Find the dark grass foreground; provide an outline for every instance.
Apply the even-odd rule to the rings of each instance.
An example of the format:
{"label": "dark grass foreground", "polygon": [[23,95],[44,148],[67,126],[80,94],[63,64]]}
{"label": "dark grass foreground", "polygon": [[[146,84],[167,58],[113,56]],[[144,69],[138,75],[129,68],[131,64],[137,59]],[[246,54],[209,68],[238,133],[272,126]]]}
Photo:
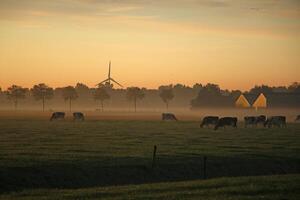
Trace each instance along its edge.
{"label": "dark grass foreground", "polygon": [[109,200],[112,199],[116,200],[121,199],[134,199],[138,200],[153,199],[166,199],[170,200],[175,199],[200,199],[211,200],[215,199],[226,200],[261,199],[268,200],[298,200],[300,197],[300,175],[291,174],[293,175],[281,175],[271,176],[249,177],[221,178],[206,180],[202,180],[179,182],[175,182],[151,184],[132,185],[124,186],[99,187],[79,189],[49,189],[27,190],[20,192],[0,196],[0,199],[7,200],[12,199],[29,200],[66,199],[94,199],[105,199]]}
{"label": "dark grass foreground", "polygon": [[[89,121],[81,123],[65,122],[51,122],[40,120],[0,120],[0,194],[40,189],[74,189],[107,186],[165,182],[186,181],[203,179],[203,156],[207,156],[207,178],[266,175],[287,174],[300,174],[300,124],[288,124],[288,128],[279,129],[251,128],[228,129],[215,131],[210,129],[200,129],[199,124],[195,122],[123,121]],[[153,169],[151,168],[153,145],[157,145],[157,166]],[[290,178],[284,180],[289,183]]]}

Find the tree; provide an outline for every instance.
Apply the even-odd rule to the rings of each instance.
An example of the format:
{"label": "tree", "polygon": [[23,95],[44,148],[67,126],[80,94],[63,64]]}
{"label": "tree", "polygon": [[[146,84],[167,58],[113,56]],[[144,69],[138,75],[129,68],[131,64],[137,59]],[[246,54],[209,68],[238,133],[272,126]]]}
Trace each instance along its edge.
{"label": "tree", "polygon": [[193,85],[193,90],[197,90],[195,91],[199,92],[199,90],[203,88],[202,84],[198,83],[197,83]]}
{"label": "tree", "polygon": [[273,93],[273,89],[270,87],[266,85],[257,86],[257,84],[254,88],[250,89],[250,92],[248,93],[257,94],[263,93],[264,94],[269,94]]}
{"label": "tree", "polygon": [[210,83],[206,83],[208,84],[203,88],[206,88],[207,92],[213,95],[221,95],[221,90],[219,86],[220,85]]}
{"label": "tree", "polygon": [[41,84],[36,85],[35,84],[31,90],[31,92],[36,101],[42,100],[43,111],[44,113],[45,107],[45,101],[49,99],[53,98],[54,93],[53,88],[49,87],[45,84],[43,83],[39,83]]}
{"label": "tree", "polygon": [[231,93],[231,95],[234,100],[238,98],[242,93],[240,90],[232,90]]}
{"label": "tree", "polygon": [[89,87],[86,85],[82,83],[77,83],[75,87],[77,93],[81,98],[81,96],[85,97],[89,95],[90,93]]}
{"label": "tree", "polygon": [[102,87],[98,87],[95,92],[94,94],[94,98],[95,100],[99,100],[101,104],[101,109],[103,113],[103,104],[104,100],[110,99],[110,95],[109,94],[105,88],[105,86],[100,86]]}
{"label": "tree", "polygon": [[78,97],[77,93],[74,87],[72,86],[68,86],[64,88],[63,87],[62,95],[65,101],[69,101],[69,109],[71,112],[72,105],[72,101],[77,99]]}
{"label": "tree", "polygon": [[237,94],[241,91],[235,91],[234,93],[230,93],[230,91],[226,90],[221,90],[219,86],[216,84],[208,83],[200,89],[196,98],[191,100],[191,104],[192,108],[207,107],[225,107],[233,105],[234,99],[233,101],[232,95],[239,95]]}
{"label": "tree", "polygon": [[9,100],[13,101],[15,109],[17,109],[18,105],[20,99],[25,99],[26,97],[26,92],[29,90],[26,88],[24,88],[20,86],[14,85],[13,85],[7,89],[6,94]]}
{"label": "tree", "polygon": [[161,87],[159,88],[160,92],[159,95],[163,101],[166,105],[167,111],[169,106],[169,101],[170,101],[174,98],[173,89],[170,87]]}
{"label": "tree", "polygon": [[297,93],[300,93],[300,83],[296,82],[292,83],[288,88],[288,90],[291,92]]}
{"label": "tree", "polygon": [[137,87],[130,87],[128,88],[127,89],[127,94],[126,92],[127,99],[134,102],[134,107],[136,113],[136,111],[137,100],[140,100],[144,98],[145,96],[145,94],[143,90]]}

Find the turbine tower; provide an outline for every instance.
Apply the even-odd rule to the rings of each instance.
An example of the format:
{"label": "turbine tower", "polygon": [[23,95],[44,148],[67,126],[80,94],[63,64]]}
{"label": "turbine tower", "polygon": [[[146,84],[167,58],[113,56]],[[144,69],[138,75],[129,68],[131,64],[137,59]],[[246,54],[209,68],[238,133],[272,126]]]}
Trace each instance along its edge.
{"label": "turbine tower", "polygon": [[111,74],[111,61],[109,61],[109,65],[108,78],[104,80],[97,84],[98,88],[99,87],[104,84],[105,86],[109,86],[111,87],[114,85],[110,83],[113,82],[120,86],[120,87],[124,87],[123,86],[112,78],[110,74]]}

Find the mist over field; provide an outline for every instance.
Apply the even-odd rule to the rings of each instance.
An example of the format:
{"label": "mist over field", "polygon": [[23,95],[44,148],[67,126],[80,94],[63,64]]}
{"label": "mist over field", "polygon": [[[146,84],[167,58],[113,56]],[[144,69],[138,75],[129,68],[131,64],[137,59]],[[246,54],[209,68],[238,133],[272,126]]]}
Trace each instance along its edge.
{"label": "mist over field", "polygon": [[0,200],[103,200],[200,200],[241,200],[245,199],[300,200],[300,0],[78,0],[0,0]]}
{"label": "mist over field", "polygon": [[[98,88],[90,88],[83,84],[78,84],[74,87],[52,88],[44,84],[36,85],[30,89],[19,87],[13,88],[10,92],[2,91],[0,97],[0,118],[10,117],[14,117],[18,118],[34,116],[46,119],[54,112],[61,111],[66,112],[68,117],[72,118],[72,112],[83,112],[86,116],[88,120],[104,119],[115,119],[156,120],[160,120],[162,112],[171,112],[177,115],[180,120],[194,120],[199,121],[205,116],[233,116],[242,121],[245,116],[251,116],[264,115],[268,116],[281,115],[286,116],[288,121],[292,122],[300,112],[300,95],[299,90],[300,86],[298,83],[294,83],[288,87],[282,86],[278,87],[256,86],[249,90],[244,92],[237,90],[228,91],[230,90],[221,89],[218,85],[212,84],[202,85],[197,83],[192,87],[186,86],[181,84],[162,86],[157,89],[150,89],[134,87],[130,87],[126,89],[114,89],[112,85],[103,85]],[[266,95],[266,107],[261,107],[256,109],[252,106],[260,94]],[[248,105],[244,107],[237,104],[237,100],[242,94],[245,97]],[[50,94],[42,91],[50,89]],[[17,91],[23,91],[21,96]],[[131,93],[132,88],[136,93]],[[33,88],[40,88],[38,91]],[[69,94],[70,90],[73,93]]]}

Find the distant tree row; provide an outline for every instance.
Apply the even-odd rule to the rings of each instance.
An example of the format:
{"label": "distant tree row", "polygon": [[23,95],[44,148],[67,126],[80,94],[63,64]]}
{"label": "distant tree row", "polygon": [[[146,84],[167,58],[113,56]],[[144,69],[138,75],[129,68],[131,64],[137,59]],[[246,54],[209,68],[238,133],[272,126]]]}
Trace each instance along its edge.
{"label": "distant tree row", "polygon": [[[26,98],[27,94],[33,96],[35,100],[42,102],[42,110],[45,111],[45,105],[46,101],[52,99],[54,95],[54,89],[50,87],[43,83],[33,86],[31,89],[20,87],[22,86],[13,85],[7,89],[4,93],[8,98],[8,99],[14,103],[15,110],[16,108],[17,110],[19,101]],[[69,86],[63,88],[59,88],[62,90],[62,97],[66,103],[68,102],[70,112],[72,109],[72,102],[78,98],[78,92],[84,93],[83,91],[88,88],[84,84],[78,83],[77,87]],[[126,97],[128,100],[133,102],[135,113],[137,106],[137,102],[145,97],[145,88],[133,87],[128,87],[126,90]],[[103,85],[94,90],[93,95],[94,99],[100,103],[101,110],[104,111],[104,101],[110,99],[109,90],[112,89]],[[160,93],[159,94],[161,98],[166,105],[167,110],[170,99],[171,101],[174,97],[173,90],[171,87],[164,86],[159,89]],[[1,87],[0,92],[2,92]]]}
{"label": "distant tree row", "polygon": [[[126,99],[133,103],[134,110],[137,111],[137,102],[145,98],[148,91],[146,88],[132,87],[128,87],[126,90],[122,89],[114,89],[105,85],[100,86],[96,88],[90,88],[84,84],[78,83],[75,87],[70,86],[54,89],[42,83],[35,85],[30,89],[15,85],[11,86],[4,91],[0,88],[0,95],[6,95],[9,100],[14,104],[15,109],[18,109],[19,101],[31,95],[36,101],[41,101],[43,112],[45,109],[46,102],[54,97],[56,91],[60,91],[62,98],[69,105],[69,109],[71,112],[73,101],[77,99],[80,96],[84,98],[89,98],[90,93],[96,101],[99,102],[99,106],[100,110],[104,111],[104,102],[110,99],[112,91],[121,92],[126,92]],[[196,83],[193,87],[186,86],[181,84],[162,86],[157,89],[158,95],[165,104],[167,110],[169,108],[169,104],[174,98],[186,100],[188,97],[192,108],[207,106],[232,106],[234,102],[242,92],[239,90],[222,90],[218,85],[210,83],[204,85]],[[280,96],[281,101],[284,101],[289,98],[294,98],[291,94],[300,96],[300,83],[295,82],[288,86],[271,87],[266,85],[256,86],[243,93],[256,95],[262,93],[271,97],[269,98],[275,98],[274,96]]]}

